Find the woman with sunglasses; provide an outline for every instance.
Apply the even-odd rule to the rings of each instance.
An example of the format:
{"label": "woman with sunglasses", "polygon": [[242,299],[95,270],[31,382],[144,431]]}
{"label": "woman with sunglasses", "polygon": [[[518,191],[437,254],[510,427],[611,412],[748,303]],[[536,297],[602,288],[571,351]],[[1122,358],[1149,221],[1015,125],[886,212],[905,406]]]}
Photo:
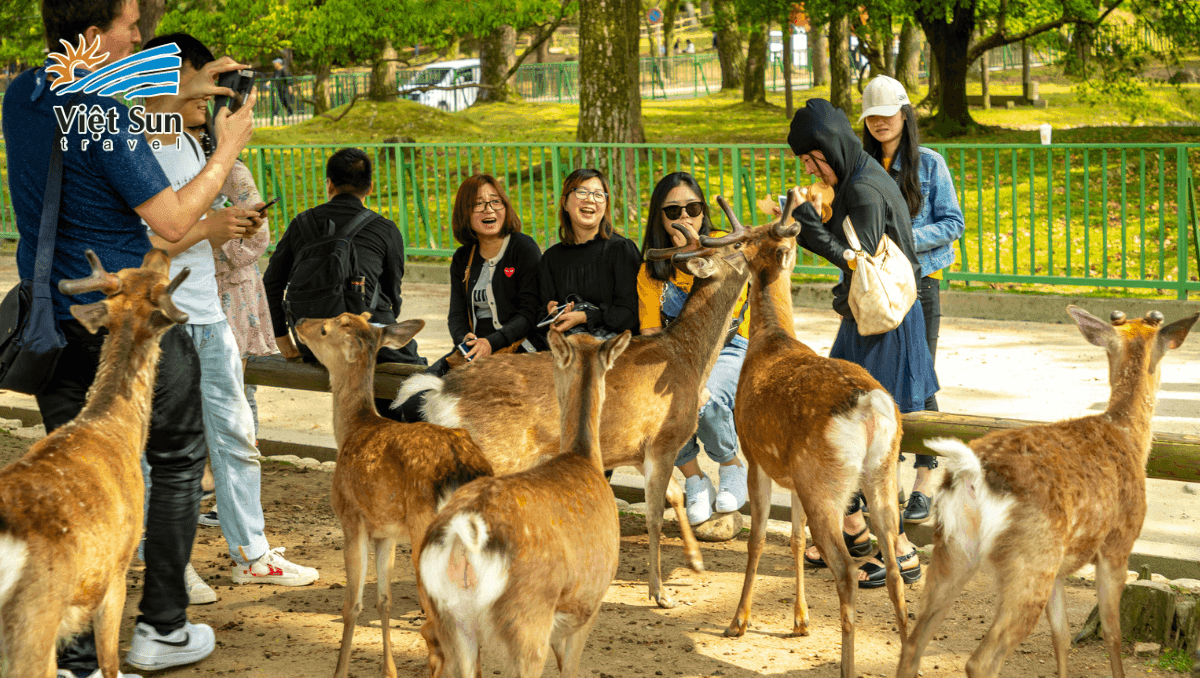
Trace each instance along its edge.
{"label": "woman with sunglasses", "polygon": [[636,244],[614,232],[607,210],[610,193],[607,181],[602,173],[593,169],[577,169],[565,179],[559,205],[559,242],[546,250],[541,260],[540,271],[541,298],[548,318],[558,317],[549,325],[567,334],[583,332],[605,339],[638,327],[636,279],[641,259]]}
{"label": "woman with sunglasses", "polygon": [[[735,305],[726,342],[705,384],[711,395],[700,412],[697,432],[678,453],[675,464],[685,476],[686,510],[689,524],[697,525],[709,519],[715,510],[722,513],[739,510],[748,498],[746,470],[737,456],[737,435],[734,425],[733,410],[739,376],[748,344],[749,310],[747,285]],[[650,200],[650,211],[643,243],[643,251],[686,245],[687,239],[670,225],[678,224],[694,235],[723,235],[712,230],[703,191],[690,173],[677,172],[666,176],[657,183]],[[692,288],[693,276],[676,269],[669,261],[647,261],[642,265],[637,278],[639,317],[643,336],[659,333],[678,316]],[[715,488],[696,461],[699,451],[698,440],[703,442],[707,456],[719,465],[719,488]]]}
{"label": "woman with sunglasses", "polygon": [[[940,325],[940,283],[943,276],[942,271],[955,262],[955,254],[952,244],[965,232],[965,222],[945,160],[936,152],[920,146],[916,114],[901,82],[887,76],[877,76],[863,90],[863,109],[858,122],[866,121],[862,136],[864,151],[882,165],[897,182],[906,202],[911,217],[914,246],[923,275],[916,280],[925,323],[925,337],[931,356],[935,361]],[[930,515],[932,470],[937,467],[936,456],[915,454],[916,478],[902,517],[905,522],[923,523]],[[923,409],[938,411],[936,396],[929,396]]]}
{"label": "woman with sunglasses", "polygon": [[527,340],[540,314],[539,263],[542,254],[536,242],[521,232],[521,221],[500,184],[491,175],[481,174],[466,179],[458,188],[451,220],[454,236],[461,245],[454,254],[450,266],[451,292],[447,326],[455,346],[465,343],[470,349],[466,356],[470,361],[510,347],[515,352],[535,351],[536,347]]}

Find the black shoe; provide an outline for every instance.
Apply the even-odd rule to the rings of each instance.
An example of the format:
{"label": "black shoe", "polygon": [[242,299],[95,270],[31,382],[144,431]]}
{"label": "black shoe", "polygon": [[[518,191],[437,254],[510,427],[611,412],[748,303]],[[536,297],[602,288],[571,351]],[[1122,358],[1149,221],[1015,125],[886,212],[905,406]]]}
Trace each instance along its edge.
{"label": "black shoe", "polygon": [[[863,589],[873,589],[882,587],[886,585],[886,569],[868,561],[860,566],[860,570],[868,574],[868,579],[858,581],[858,588]],[[903,583],[911,584],[920,579],[922,571],[919,559],[915,567],[905,569],[904,564],[918,557],[918,553],[915,548],[908,555],[897,557],[897,562],[901,568],[900,573]],[[876,559],[882,560],[882,552],[876,553]]]}
{"label": "black shoe", "polygon": [[[861,543],[855,542],[869,530],[866,526],[859,533],[852,535],[843,531],[843,537],[851,557],[860,558],[869,554],[872,548],[870,539]],[[828,566],[821,557],[815,558],[810,558],[807,554],[803,554],[804,563],[809,566],[815,568],[824,568]]]}
{"label": "black shoe", "polygon": [[909,497],[907,505],[903,512],[903,520],[907,523],[920,523],[926,521],[930,515],[930,498],[922,492],[917,491],[913,491]]}

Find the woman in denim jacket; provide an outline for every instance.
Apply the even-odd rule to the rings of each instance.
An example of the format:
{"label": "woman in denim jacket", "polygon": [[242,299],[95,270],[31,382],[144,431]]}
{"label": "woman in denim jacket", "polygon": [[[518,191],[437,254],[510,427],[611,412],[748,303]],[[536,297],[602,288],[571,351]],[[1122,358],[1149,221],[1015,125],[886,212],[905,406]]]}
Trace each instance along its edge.
{"label": "woman in denim jacket", "polygon": [[[917,287],[924,315],[926,338],[931,356],[935,358],[940,324],[940,285],[943,270],[955,262],[953,243],[964,234],[965,223],[947,165],[938,153],[920,146],[916,116],[903,85],[889,76],[877,76],[863,91],[863,110],[858,122],[866,121],[863,133],[863,149],[881,164],[898,183],[909,208],[914,244],[922,271]],[[930,516],[930,471],[937,466],[936,456],[918,454],[914,463],[918,473],[902,518],[907,522],[923,522]],[[926,402],[925,410],[938,411],[936,396],[930,396]]]}

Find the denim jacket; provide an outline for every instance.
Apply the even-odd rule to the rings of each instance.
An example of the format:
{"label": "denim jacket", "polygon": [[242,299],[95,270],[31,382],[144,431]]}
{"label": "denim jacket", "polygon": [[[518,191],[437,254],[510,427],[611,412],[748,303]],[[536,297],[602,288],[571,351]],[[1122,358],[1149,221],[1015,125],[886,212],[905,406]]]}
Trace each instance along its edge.
{"label": "denim jacket", "polygon": [[[923,197],[921,210],[912,220],[912,229],[915,248],[923,275],[927,276],[954,264],[955,254],[952,244],[965,233],[965,220],[959,205],[949,170],[942,156],[934,151],[922,146],[920,150],[919,178]],[[898,155],[889,172],[894,178],[898,176],[901,161]]]}

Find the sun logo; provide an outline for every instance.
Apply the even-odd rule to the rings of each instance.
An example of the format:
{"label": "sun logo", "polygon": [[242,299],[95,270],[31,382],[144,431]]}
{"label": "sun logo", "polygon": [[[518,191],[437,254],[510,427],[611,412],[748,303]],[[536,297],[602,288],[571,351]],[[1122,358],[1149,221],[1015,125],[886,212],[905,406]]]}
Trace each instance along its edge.
{"label": "sun logo", "polygon": [[76,67],[91,71],[103,64],[108,57],[110,53],[96,54],[100,48],[99,36],[91,45],[85,44],[84,36],[80,34],[77,47],[62,39],[59,40],[65,47],[65,54],[51,53],[50,58],[56,63],[47,68],[47,73],[57,75],[57,80],[51,85],[51,89],[55,90],[75,82],[74,74]]}

